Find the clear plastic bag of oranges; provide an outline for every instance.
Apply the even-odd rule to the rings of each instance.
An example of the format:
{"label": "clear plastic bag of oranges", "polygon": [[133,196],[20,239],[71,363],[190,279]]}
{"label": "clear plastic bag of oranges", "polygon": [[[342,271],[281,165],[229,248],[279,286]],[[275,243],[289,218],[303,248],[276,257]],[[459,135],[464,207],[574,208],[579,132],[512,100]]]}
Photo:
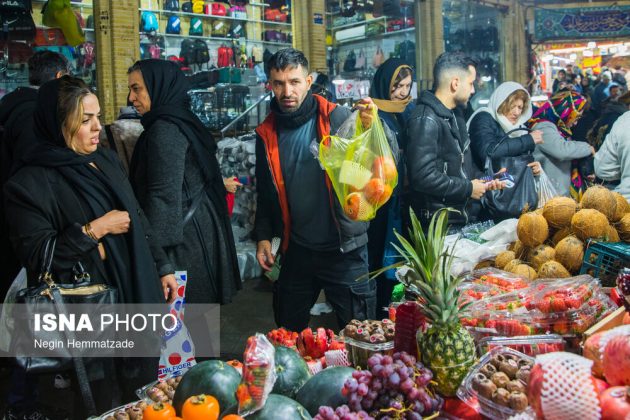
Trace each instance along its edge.
{"label": "clear plastic bag of oranges", "polygon": [[324,138],[321,142],[319,148],[319,160],[326,171],[346,215],[351,219],[357,221],[368,221],[376,217],[376,211],[389,200],[398,181],[398,173],[393,154],[388,142],[376,108],[373,106],[373,114],[372,126],[368,129],[364,129],[361,120],[358,116],[359,112],[354,112],[338,132],[338,135]]}

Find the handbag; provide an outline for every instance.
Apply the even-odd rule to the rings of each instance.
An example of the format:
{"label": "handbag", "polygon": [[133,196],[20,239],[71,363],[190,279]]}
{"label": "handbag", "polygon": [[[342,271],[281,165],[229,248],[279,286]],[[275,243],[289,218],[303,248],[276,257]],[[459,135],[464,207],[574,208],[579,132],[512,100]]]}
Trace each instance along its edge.
{"label": "handbag", "polygon": [[537,208],[538,200],[538,195],[534,176],[532,170],[527,165],[535,160],[531,153],[513,157],[504,157],[493,159],[489,158],[502,142],[509,138],[510,133],[521,130],[529,132],[532,130],[524,128],[516,128],[506,133],[488,154],[485,165],[485,174],[492,177],[496,172],[502,168],[506,168],[508,172],[514,179],[514,187],[500,190],[489,191],[481,198],[481,203],[492,219],[499,220],[510,218],[516,218],[520,216],[525,208],[533,209]]}
{"label": "handbag", "polygon": [[[59,315],[67,314],[65,304],[114,304],[118,302],[118,290],[104,284],[90,283],[90,276],[79,261],[73,269],[73,280],[69,283],[56,283],[53,278],[51,269],[56,243],[56,237],[50,237],[44,247],[38,286],[25,288],[19,291],[16,298],[16,302],[24,304],[21,310],[29,314],[41,313],[45,311],[50,311],[51,302]],[[18,356],[16,361],[28,374],[63,371],[73,366],[78,380],[84,403],[89,412],[95,414],[96,410],[93,396],[89,385],[89,381],[83,359],[79,357],[68,358],[38,357]],[[25,354],[19,349],[32,347],[32,342],[26,343],[27,338],[35,334],[21,334],[13,338],[12,345],[13,351],[17,354]],[[55,340],[74,340],[74,332],[66,330],[48,332],[46,339]],[[42,335],[42,331],[37,333],[38,337]],[[33,319],[34,315],[30,315],[28,319]],[[29,327],[34,328],[30,322]]]}

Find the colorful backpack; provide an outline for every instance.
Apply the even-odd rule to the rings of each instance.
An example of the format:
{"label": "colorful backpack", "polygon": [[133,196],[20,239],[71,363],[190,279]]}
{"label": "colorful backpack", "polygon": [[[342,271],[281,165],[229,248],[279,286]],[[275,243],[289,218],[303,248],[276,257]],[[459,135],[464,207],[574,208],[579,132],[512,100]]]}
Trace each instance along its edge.
{"label": "colorful backpack", "polygon": [[166,33],[171,34],[180,34],[181,32],[181,21],[179,17],[177,16],[173,16],[169,17],[166,29]]}
{"label": "colorful backpack", "polygon": [[169,11],[178,11],[179,9],[179,1],[177,0],[165,0],[163,9]]}
{"label": "colorful backpack", "polygon": [[195,62],[202,65],[210,61],[210,56],[208,47],[206,41],[201,39],[194,40],[194,44]]}
{"label": "colorful backpack", "polygon": [[185,64],[189,66],[195,64],[196,64],[195,41],[197,40],[189,39],[184,39],[181,44],[180,57],[184,59]]}
{"label": "colorful backpack", "polygon": [[158,31],[159,27],[157,16],[152,12],[144,11],[141,16],[141,31],[146,32],[151,32]]}
{"label": "colorful backpack", "polygon": [[193,17],[190,22],[189,35],[196,36],[203,36],[203,25],[201,19],[198,17]]}

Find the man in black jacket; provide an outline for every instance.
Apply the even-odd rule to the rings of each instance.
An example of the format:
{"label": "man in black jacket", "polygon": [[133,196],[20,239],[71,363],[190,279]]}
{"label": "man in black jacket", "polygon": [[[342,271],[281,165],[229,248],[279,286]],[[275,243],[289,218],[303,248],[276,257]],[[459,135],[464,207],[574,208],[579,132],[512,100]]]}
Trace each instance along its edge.
{"label": "man in black jacket", "polygon": [[444,53],[438,57],[434,67],[434,91],[423,91],[411,116],[408,125],[407,163],[409,186],[409,204],[426,230],[433,213],[444,207],[452,207],[459,210],[460,214],[451,214],[449,218],[453,227],[460,227],[474,220],[474,215],[469,215],[469,199],[480,200],[487,190],[501,187],[501,183],[497,181],[487,183],[475,178],[482,175],[473,163],[469,146],[470,142],[464,121],[456,110],[457,106],[464,107],[474,92],[474,82],[476,77],[475,62],[461,53]]}
{"label": "man in black jacket", "polygon": [[[332,188],[330,181],[317,159],[319,143],[326,135],[334,134],[351,113],[349,109],[337,106],[320,96],[311,94],[312,78],[309,74],[307,60],[302,52],[289,48],[276,52],[268,62],[267,73],[274,96],[271,105],[271,112],[257,130],[256,156],[257,206],[254,232],[257,240],[257,261],[267,271],[271,270],[277,256],[271,245],[272,238],[281,238],[282,269],[274,287],[274,314],[277,325],[299,332],[307,327],[310,317],[310,309],[323,288],[327,299],[334,309],[341,329],[352,319],[372,319],[375,315],[376,289],[374,280],[358,279],[368,273],[366,242],[368,223],[353,221],[346,216]],[[365,126],[371,125],[372,101],[367,98],[361,102],[361,118]]]}

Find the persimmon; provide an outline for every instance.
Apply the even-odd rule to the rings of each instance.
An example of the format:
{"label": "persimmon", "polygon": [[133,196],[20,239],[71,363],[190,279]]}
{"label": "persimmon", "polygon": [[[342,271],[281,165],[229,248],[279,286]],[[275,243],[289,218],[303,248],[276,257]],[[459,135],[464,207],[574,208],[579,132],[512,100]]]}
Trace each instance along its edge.
{"label": "persimmon", "polygon": [[238,415],[234,414],[230,414],[223,417],[222,420],[244,420],[244,418]]}
{"label": "persimmon", "polygon": [[162,402],[159,402],[148,406],[143,412],[143,420],[164,420],[171,419],[176,416],[176,411],[174,407],[170,404]]}
{"label": "persimmon", "polygon": [[216,398],[210,395],[203,394],[190,397],[186,400],[182,408],[182,416],[183,420],[217,420],[220,412],[219,402]]}

